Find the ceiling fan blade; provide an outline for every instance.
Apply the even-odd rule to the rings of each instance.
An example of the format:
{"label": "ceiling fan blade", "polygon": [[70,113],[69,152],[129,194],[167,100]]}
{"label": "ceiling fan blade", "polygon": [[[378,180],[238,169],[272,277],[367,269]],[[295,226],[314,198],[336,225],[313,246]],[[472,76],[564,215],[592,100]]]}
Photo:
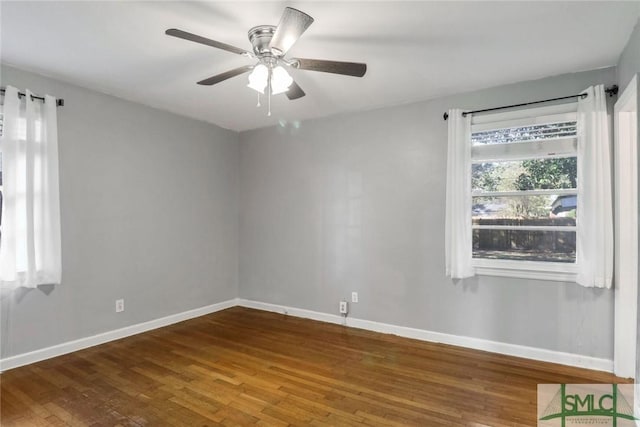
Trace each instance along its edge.
{"label": "ceiling fan blade", "polygon": [[228,71],[197,82],[197,84],[202,85],[213,85],[215,84],[244,73],[250,71],[255,67],[252,65],[248,65],[233,69]]}
{"label": "ceiling fan blade", "polygon": [[314,20],[312,17],[294,8],[286,7],[275,32],[270,42],[269,48],[277,55],[283,56],[295,43],[298,39],[313,22]]}
{"label": "ceiling fan blade", "polygon": [[293,100],[298,99],[305,96],[305,93],[295,81],[290,85],[290,86],[287,92],[286,91],[286,95],[289,100]]}
{"label": "ceiling fan blade", "polygon": [[299,69],[331,73],[360,77],[364,76],[367,70],[367,65],[363,63],[344,62],[314,59],[295,58],[292,60],[296,62],[295,67]]}
{"label": "ceiling fan blade", "polygon": [[234,53],[242,55],[252,56],[251,53],[243,49],[210,39],[177,29],[169,29],[165,31],[167,35],[198,43],[217,48],[228,51]]}

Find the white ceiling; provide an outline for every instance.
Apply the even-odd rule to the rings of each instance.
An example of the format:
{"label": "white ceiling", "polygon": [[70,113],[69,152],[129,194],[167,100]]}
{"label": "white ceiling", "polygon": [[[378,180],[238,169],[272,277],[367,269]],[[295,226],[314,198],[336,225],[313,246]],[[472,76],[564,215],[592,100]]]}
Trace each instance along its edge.
{"label": "white ceiling", "polygon": [[[157,1],[135,2],[95,1],[1,2],[1,61],[113,95],[236,130],[244,130],[276,124],[279,120],[294,121],[417,101],[496,85],[615,65],[640,13],[640,2],[474,2],[402,2],[398,1],[318,2],[175,2]],[[294,69],[290,72],[308,96],[291,102],[282,94],[272,100],[273,117],[267,117],[265,108],[256,109],[257,93],[246,87],[246,74],[210,87],[195,85],[196,81],[248,63],[248,58],[164,35],[166,28],[177,28],[250,50],[247,29],[258,24],[277,24],[285,6],[293,6],[313,16],[315,21],[287,56],[366,62],[369,70],[363,79]]]}

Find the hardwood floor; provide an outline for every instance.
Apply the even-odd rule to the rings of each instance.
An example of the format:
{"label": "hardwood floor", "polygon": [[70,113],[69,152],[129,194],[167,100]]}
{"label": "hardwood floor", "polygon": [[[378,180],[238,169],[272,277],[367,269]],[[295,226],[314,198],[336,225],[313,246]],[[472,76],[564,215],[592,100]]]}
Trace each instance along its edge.
{"label": "hardwood floor", "polygon": [[1,406],[0,421],[1,426],[43,426],[48,425],[97,426],[117,426],[310,425],[324,426],[375,425],[410,425],[527,426],[536,425],[536,383],[607,383],[624,381],[609,374],[408,339],[250,309],[236,307],[203,317],[9,371],[0,375]]}

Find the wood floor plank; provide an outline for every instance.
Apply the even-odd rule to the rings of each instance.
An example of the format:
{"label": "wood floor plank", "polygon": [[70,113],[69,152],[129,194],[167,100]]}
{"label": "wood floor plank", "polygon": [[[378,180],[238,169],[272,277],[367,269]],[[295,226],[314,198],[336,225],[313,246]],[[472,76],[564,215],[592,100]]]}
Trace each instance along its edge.
{"label": "wood floor plank", "polygon": [[296,426],[300,425],[339,426],[531,426],[535,425],[537,383],[621,383],[628,382],[610,374],[439,344],[429,343],[245,308],[235,307],[223,311],[2,373],[0,377],[0,425],[5,426],[198,426],[237,425]]}

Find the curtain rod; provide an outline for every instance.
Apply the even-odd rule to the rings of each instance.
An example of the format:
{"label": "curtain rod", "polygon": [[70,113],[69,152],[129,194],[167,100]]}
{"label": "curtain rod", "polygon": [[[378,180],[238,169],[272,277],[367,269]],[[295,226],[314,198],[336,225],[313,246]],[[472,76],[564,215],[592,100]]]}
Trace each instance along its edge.
{"label": "curtain rod", "polygon": [[[478,110],[471,111],[462,113],[462,116],[465,117],[470,114],[480,113],[497,110],[512,108],[536,104],[549,102],[567,99],[576,98],[578,97],[583,98],[587,96],[587,94],[577,94],[568,96],[560,97],[537,101],[530,102],[497,107]],[[611,87],[604,90],[609,96],[613,96],[618,94],[619,89],[617,85]],[[448,119],[449,115],[446,111],[443,116],[444,120]]]}
{"label": "curtain rod", "polygon": [[[36,99],[44,102],[46,98],[39,96],[35,95],[31,95],[32,100]],[[61,107],[59,106],[64,106],[64,99],[56,99],[56,106]],[[18,92],[18,96],[19,98],[24,97],[27,95],[23,92]],[[0,94],[4,95],[6,91],[4,87],[0,89]]]}

